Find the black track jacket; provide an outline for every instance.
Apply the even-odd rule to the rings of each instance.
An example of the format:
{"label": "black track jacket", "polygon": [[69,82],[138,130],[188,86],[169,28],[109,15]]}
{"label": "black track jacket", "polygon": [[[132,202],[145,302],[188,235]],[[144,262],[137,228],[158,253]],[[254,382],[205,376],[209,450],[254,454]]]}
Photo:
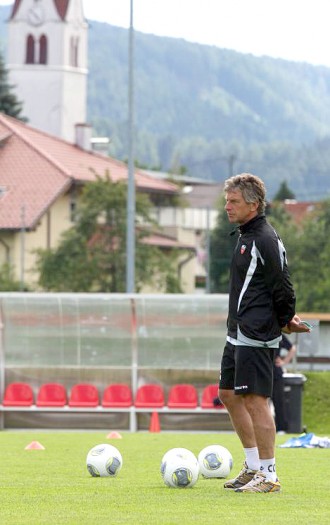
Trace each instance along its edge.
{"label": "black track jacket", "polygon": [[281,240],[264,215],[258,215],[247,223],[239,227],[240,235],[232,258],[230,278],[228,328],[227,340],[235,345],[243,345],[260,347],[277,347],[282,336],[281,330],[295,314],[295,295],[287,267],[286,252]]}

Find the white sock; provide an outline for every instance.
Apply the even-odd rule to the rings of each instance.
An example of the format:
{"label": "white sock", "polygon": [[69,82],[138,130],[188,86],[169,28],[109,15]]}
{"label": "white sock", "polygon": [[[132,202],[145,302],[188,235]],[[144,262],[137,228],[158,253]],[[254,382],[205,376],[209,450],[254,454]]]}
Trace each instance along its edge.
{"label": "white sock", "polygon": [[244,450],[246,458],[246,463],[249,469],[254,470],[259,470],[260,466],[260,462],[258,449],[257,447],[254,447],[250,448],[244,448]]}
{"label": "white sock", "polygon": [[265,474],[267,480],[275,482],[277,479],[275,463],[275,458],[270,458],[272,459],[261,459],[260,462],[260,471],[264,474]]}

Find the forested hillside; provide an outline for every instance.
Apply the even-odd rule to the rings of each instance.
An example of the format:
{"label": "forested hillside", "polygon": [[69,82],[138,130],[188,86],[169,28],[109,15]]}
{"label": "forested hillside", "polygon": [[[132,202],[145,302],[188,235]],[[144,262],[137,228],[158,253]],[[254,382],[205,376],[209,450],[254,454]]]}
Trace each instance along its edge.
{"label": "forested hillside", "polygon": [[[233,172],[251,171],[265,178],[271,194],[275,192],[282,180],[286,180],[299,199],[318,199],[329,193],[330,155],[330,68],[263,57],[257,57],[214,47],[190,43],[183,40],[143,34],[135,32],[135,97],[136,159],[140,164],[165,170],[179,170],[180,166],[186,167],[188,174],[221,181]],[[127,159],[128,101],[128,30],[91,21],[89,35],[89,64],[88,115],[96,134],[111,136],[110,154],[123,159]],[[6,43],[4,18],[7,10],[3,6],[0,10],[0,40]]]}

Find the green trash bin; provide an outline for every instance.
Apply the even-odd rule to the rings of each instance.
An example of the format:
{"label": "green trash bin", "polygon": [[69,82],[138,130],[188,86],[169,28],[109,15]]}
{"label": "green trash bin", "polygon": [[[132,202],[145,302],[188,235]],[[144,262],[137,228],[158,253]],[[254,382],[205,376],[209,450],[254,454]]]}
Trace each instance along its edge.
{"label": "green trash bin", "polygon": [[288,423],[287,433],[301,433],[303,429],[302,418],[302,405],[303,385],[307,378],[303,374],[297,373],[298,374],[290,373],[283,373],[284,387],[285,406]]}

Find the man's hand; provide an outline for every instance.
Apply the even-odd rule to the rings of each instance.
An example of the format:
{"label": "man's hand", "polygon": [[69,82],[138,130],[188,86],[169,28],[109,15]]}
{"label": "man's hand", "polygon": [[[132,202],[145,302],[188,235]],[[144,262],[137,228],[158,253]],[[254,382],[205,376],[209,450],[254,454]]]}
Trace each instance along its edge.
{"label": "man's hand", "polygon": [[311,328],[302,323],[301,318],[297,315],[295,315],[287,324],[287,325],[282,328],[282,332],[287,334],[296,333],[307,333],[311,331]]}
{"label": "man's hand", "polygon": [[275,366],[280,367],[284,366],[284,364],[285,364],[283,359],[282,358],[278,356],[277,358],[276,356],[275,362]]}

